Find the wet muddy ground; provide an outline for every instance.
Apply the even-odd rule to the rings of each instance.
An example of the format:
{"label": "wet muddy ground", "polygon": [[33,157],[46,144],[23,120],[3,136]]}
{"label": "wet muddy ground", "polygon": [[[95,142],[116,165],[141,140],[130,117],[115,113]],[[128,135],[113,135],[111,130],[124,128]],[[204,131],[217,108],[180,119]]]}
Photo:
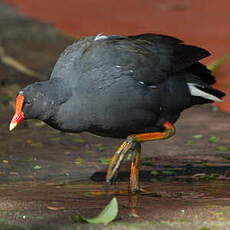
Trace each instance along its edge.
{"label": "wet muddy ground", "polygon": [[[0,44],[7,54],[41,75],[35,76],[30,76],[2,62],[2,55],[0,65],[0,203],[0,229],[44,229],[69,229],[151,229],[155,230],[172,229],[196,229],[201,230],[230,229],[230,186],[229,182],[230,174],[230,115],[211,105],[195,107],[184,112],[181,118],[177,123],[177,135],[169,140],[147,143],[143,145],[143,157],[141,169],[141,184],[145,191],[143,195],[133,196],[127,195],[127,182],[129,175],[129,161],[125,162],[118,177],[118,183],[112,186],[105,186],[104,179],[109,160],[121,140],[98,137],[87,133],[79,134],[68,134],[57,131],[38,121],[25,122],[12,133],[8,132],[8,124],[13,113],[14,98],[18,90],[25,85],[35,81],[48,78],[54,64],[60,52],[74,40],[48,25],[33,20],[0,1]],[[80,214],[89,217],[96,216],[114,195],[118,198],[120,211],[117,220],[107,226],[94,226],[86,224],[74,223],[72,216]]]}
{"label": "wet muddy ground", "polygon": [[[124,183],[108,188],[100,183],[94,183],[61,184],[47,181],[46,183],[17,183],[13,185],[7,184],[2,184],[0,189],[1,193],[1,222],[5,220],[10,223],[25,225],[32,225],[31,229],[42,229],[47,226],[45,229],[143,229],[143,227],[149,227],[144,229],[186,229],[201,229],[205,226],[211,229],[228,229],[230,226],[229,220],[230,212],[229,207],[230,203],[229,198],[229,183],[223,181],[219,182],[215,181],[211,183],[199,182],[165,182],[143,183],[141,186],[147,190],[146,194],[136,197],[132,197],[126,194],[127,189]],[[83,215],[88,217],[92,217],[97,215],[113,196],[117,197],[119,204],[119,215],[116,221],[106,227],[100,226],[94,226],[87,224],[74,223],[73,217],[77,215]]]}

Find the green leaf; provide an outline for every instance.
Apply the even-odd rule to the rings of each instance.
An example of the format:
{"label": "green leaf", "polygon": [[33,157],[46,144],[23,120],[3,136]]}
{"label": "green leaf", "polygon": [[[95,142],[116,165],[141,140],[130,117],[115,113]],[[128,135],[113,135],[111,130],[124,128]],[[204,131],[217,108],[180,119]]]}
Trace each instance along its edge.
{"label": "green leaf", "polygon": [[118,203],[116,198],[114,197],[109,203],[109,204],[105,206],[105,207],[97,217],[93,218],[87,218],[80,216],[75,216],[74,219],[75,221],[80,222],[78,221],[85,222],[92,224],[107,224],[111,222],[117,217],[118,213]]}
{"label": "green leaf", "polygon": [[218,146],[217,145],[216,150],[221,151],[230,151],[230,147],[225,146],[223,145],[219,145],[221,146]]}
{"label": "green leaf", "polygon": [[76,165],[82,164],[86,161],[82,158],[78,157],[79,158],[76,158],[74,162]]}
{"label": "green leaf", "polygon": [[211,143],[217,143],[218,142],[218,138],[216,136],[212,136],[207,140]]}
{"label": "green leaf", "polygon": [[203,135],[201,134],[197,134],[192,136],[194,140],[195,139],[199,139],[203,138]]}
{"label": "green leaf", "polygon": [[42,168],[40,165],[37,165],[33,167],[33,169],[38,170]]}
{"label": "green leaf", "polygon": [[112,158],[101,157],[100,159],[99,157],[99,161],[101,164],[108,165],[110,163],[111,159]]}
{"label": "green leaf", "polygon": [[212,71],[213,74],[217,73],[222,65],[230,58],[230,53],[226,54],[220,58],[216,60],[207,66],[208,69]]}
{"label": "green leaf", "polygon": [[169,176],[174,174],[176,173],[172,170],[163,170],[162,173]]}
{"label": "green leaf", "polygon": [[153,170],[149,173],[154,176],[155,176],[159,175],[158,171],[154,170]]}
{"label": "green leaf", "polygon": [[202,227],[198,230],[212,230],[208,227]]}

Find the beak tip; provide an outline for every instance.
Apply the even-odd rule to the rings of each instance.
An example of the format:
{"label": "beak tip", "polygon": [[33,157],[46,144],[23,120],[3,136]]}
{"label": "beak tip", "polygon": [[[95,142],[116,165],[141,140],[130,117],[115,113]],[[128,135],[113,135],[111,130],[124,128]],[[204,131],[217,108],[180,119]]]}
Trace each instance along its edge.
{"label": "beak tip", "polygon": [[12,131],[17,125],[17,123],[10,123],[9,130],[10,131]]}

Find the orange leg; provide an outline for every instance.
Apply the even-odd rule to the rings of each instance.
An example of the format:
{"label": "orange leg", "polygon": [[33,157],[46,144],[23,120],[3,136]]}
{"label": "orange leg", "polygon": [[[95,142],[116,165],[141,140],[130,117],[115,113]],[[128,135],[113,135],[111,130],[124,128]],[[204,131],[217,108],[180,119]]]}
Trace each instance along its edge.
{"label": "orange leg", "polygon": [[174,135],[175,133],[175,127],[169,122],[165,122],[163,125],[165,129],[163,132],[157,132],[138,134],[131,135],[127,137],[127,138],[121,145],[115,153],[112,159],[107,172],[106,178],[106,182],[112,183],[111,182],[115,176],[122,162],[129,151],[133,151],[134,155],[134,157],[131,166],[130,187],[130,191],[133,192],[139,190],[139,174],[140,154],[141,150],[140,143],[142,142],[156,140],[166,139]]}
{"label": "orange leg", "polygon": [[136,193],[136,192],[140,191],[139,180],[139,167],[141,159],[141,144],[138,142],[134,151],[133,152],[133,156],[131,164],[130,179],[129,189],[132,193]]}
{"label": "orange leg", "polygon": [[130,211],[129,215],[133,217],[139,217],[138,213],[138,209],[139,197],[140,194],[135,192],[136,193],[129,193],[129,205]]}

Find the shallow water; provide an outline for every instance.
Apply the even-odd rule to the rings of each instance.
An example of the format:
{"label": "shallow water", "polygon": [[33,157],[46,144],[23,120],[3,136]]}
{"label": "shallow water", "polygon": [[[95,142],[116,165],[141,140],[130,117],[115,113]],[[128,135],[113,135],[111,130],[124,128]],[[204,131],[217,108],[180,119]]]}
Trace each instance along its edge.
{"label": "shallow water", "polygon": [[[230,215],[230,211],[228,207],[230,204],[230,183],[225,181],[199,182],[179,182],[175,181],[167,182],[143,182],[141,186],[144,191],[140,194],[132,195],[127,192],[127,183],[123,182],[115,185],[109,186],[103,183],[92,183],[92,181],[78,183],[56,183],[52,182],[38,183],[34,182],[7,184],[2,184],[0,188],[1,197],[0,200],[0,206],[1,220],[11,223],[23,224],[28,223],[43,223],[69,224],[73,223],[72,216],[77,215],[82,215],[88,217],[95,217],[100,211],[114,196],[117,197],[119,204],[119,216],[118,220],[129,221],[137,221],[134,217],[138,217],[138,221],[143,220],[177,220],[182,218],[188,221],[199,213],[199,219],[203,218],[213,220],[220,216],[225,217]],[[215,213],[222,212],[219,216]],[[208,208],[208,212],[204,211]]]}

